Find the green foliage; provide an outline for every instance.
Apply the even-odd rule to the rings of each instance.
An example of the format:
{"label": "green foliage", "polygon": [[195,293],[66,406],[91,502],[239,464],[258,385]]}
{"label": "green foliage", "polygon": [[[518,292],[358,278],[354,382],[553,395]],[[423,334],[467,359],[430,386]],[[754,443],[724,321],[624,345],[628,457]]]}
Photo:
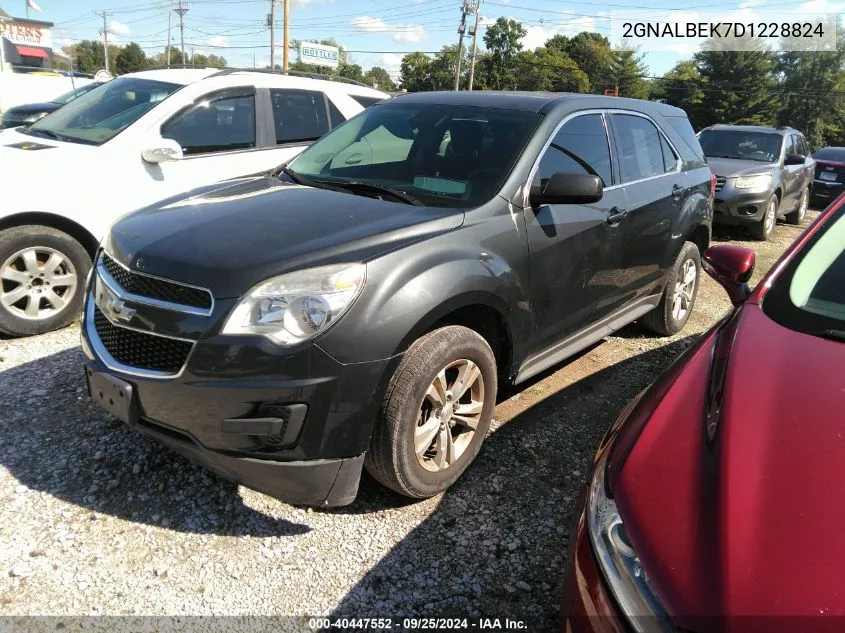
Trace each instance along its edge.
{"label": "green foliage", "polygon": [[[605,89],[614,87],[612,71],[616,61],[607,38],[597,33],[580,32],[565,43],[567,53],[576,64],[589,78],[591,92],[601,92]],[[547,42],[545,46],[558,46],[563,40],[556,40],[557,36]]]}
{"label": "green foliage", "polygon": [[117,74],[123,74],[135,72],[142,70],[147,66],[148,61],[146,55],[141,47],[136,43],[132,42],[122,49],[116,58],[115,65],[115,70]]}
{"label": "green foliage", "polygon": [[378,89],[384,91],[391,92],[396,90],[396,86],[386,69],[376,66],[368,70],[364,75],[364,84],[373,85]]}
{"label": "green foliage", "polygon": [[647,78],[648,70],[642,60],[642,56],[638,56],[636,50],[630,49],[620,49],[612,52],[613,60],[611,71],[614,87],[618,86],[619,96],[642,99],[648,98],[650,90],[650,84]]}
{"label": "green foliage", "polygon": [[512,87],[518,82],[518,68],[515,62],[517,57],[522,50],[521,40],[527,32],[524,26],[516,20],[499,17],[494,24],[488,27],[483,39],[490,56],[487,72],[489,88],[494,90]]}
{"label": "green foliage", "polygon": [[410,92],[416,92],[434,89],[430,78],[432,59],[427,55],[421,52],[414,52],[404,56],[401,62],[400,71],[400,87]]}
{"label": "green foliage", "polygon": [[[103,43],[90,40],[84,40],[79,43],[64,47],[63,52],[72,59],[75,71],[87,73],[95,73],[99,70],[105,68],[104,48]],[[121,51],[121,47],[111,44],[109,46],[109,68],[113,73],[115,69],[117,57]]]}

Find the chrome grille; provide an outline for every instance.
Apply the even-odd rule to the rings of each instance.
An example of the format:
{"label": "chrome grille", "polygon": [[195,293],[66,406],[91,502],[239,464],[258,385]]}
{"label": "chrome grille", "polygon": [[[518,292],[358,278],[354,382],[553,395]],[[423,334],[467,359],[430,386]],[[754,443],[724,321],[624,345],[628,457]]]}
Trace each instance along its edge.
{"label": "chrome grille", "polygon": [[113,325],[99,309],[94,305],[94,327],[102,345],[115,360],[129,367],[171,374],[177,374],[185,364],[194,343],[140,332]]}
{"label": "chrome grille", "polygon": [[716,176],[716,182],[715,191],[718,192],[722,190],[726,183],[726,177],[720,176]]}
{"label": "chrome grille", "polygon": [[210,310],[212,306],[212,297],[209,291],[153,277],[132,271],[124,267],[104,253],[102,257],[103,266],[112,278],[126,291],[133,294],[174,304]]}

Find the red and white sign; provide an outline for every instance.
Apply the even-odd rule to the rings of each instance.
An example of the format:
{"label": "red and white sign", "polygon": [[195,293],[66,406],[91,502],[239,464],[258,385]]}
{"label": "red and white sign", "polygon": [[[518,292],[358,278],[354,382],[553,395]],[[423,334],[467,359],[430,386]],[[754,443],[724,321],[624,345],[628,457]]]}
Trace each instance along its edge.
{"label": "red and white sign", "polygon": [[17,45],[34,46],[45,48],[52,48],[52,39],[50,27],[12,21],[0,23],[0,28],[2,28],[2,36]]}

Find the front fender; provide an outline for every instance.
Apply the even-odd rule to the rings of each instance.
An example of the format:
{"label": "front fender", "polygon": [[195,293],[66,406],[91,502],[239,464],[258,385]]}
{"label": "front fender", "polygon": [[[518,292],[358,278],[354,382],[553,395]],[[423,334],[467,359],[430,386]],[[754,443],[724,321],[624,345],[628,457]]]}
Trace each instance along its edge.
{"label": "front fender", "polygon": [[[413,257],[404,249],[386,255],[368,264],[366,288],[348,314],[317,343],[341,363],[357,363],[388,358],[403,353],[412,342],[451,312],[472,305],[486,306],[497,311],[508,327],[512,341],[526,341],[530,325],[530,308],[522,245],[515,231],[503,234],[515,238],[497,240],[497,252],[486,247],[488,243],[460,230],[415,245]],[[499,224],[493,219],[485,223],[485,230],[491,230],[490,223]],[[503,222],[512,222],[508,217],[502,217]]]}

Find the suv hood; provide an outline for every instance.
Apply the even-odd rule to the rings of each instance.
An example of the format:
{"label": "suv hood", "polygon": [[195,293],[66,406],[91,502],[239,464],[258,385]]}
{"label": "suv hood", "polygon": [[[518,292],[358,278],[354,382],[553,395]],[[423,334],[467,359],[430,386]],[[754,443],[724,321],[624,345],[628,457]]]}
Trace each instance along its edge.
{"label": "suv hood", "polygon": [[707,157],[706,161],[713,173],[718,176],[729,177],[758,174],[762,174],[774,172],[778,167],[778,163],[769,163],[758,161],[727,158]]}
{"label": "suv hood", "polygon": [[54,102],[43,102],[39,103],[34,103],[16,106],[8,109],[4,114],[10,113],[25,114],[45,112],[51,112],[57,110],[62,104]]}
{"label": "suv hood", "polygon": [[[713,441],[708,441],[702,414],[708,385],[711,350],[702,350],[662,400],[624,464],[614,493],[629,535],[651,581],[677,623],[687,630],[731,632],[756,628],[740,616],[763,617],[760,630],[769,632],[841,630],[841,618],[845,613],[842,572],[845,567],[845,541],[841,538],[845,517],[845,379],[845,344],[786,329],[766,316],[757,305],[745,305],[740,316],[725,375],[721,413]],[[832,616],[801,620],[802,626],[785,616]]]}
{"label": "suv hood", "polygon": [[293,270],[339,262],[365,261],[386,251],[459,227],[463,221],[463,212],[459,210],[406,205],[357,195],[284,183],[276,178],[263,176],[236,180],[203,188],[162,202],[124,217],[113,226],[105,244],[110,255],[125,265],[146,273],[208,288],[218,299],[239,297],[255,284],[269,277]]}

